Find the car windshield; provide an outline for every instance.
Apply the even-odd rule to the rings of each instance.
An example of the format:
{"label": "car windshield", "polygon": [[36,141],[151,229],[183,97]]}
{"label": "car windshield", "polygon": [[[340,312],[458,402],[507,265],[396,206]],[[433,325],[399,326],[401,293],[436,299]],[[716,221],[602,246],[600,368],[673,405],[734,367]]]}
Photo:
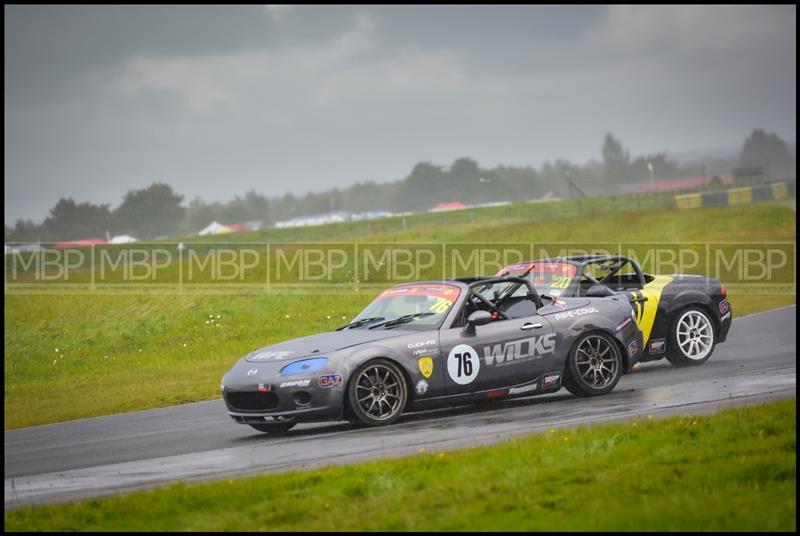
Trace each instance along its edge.
{"label": "car windshield", "polygon": [[[527,279],[531,280],[539,295],[554,296],[560,296],[569,288],[575,278],[577,271],[577,267],[571,263],[559,262],[537,262],[533,263],[523,263],[507,266],[495,275],[521,276],[523,273]],[[524,295],[528,290],[523,287],[516,291],[515,296]]]}
{"label": "car windshield", "polygon": [[[352,329],[375,327],[390,329],[400,324],[411,329],[417,329],[418,325],[427,329],[439,324],[460,295],[460,290],[457,286],[441,284],[408,284],[394,287],[383,292],[354,319],[350,325]],[[400,322],[390,322],[400,318],[404,319]]]}

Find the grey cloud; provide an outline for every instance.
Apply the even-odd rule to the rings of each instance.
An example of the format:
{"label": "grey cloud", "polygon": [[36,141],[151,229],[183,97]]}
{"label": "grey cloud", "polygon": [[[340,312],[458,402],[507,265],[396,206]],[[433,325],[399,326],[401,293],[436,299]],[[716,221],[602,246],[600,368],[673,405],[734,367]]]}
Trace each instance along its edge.
{"label": "grey cloud", "polygon": [[392,180],[404,176],[420,159],[446,164],[466,154],[485,164],[541,164],[544,160],[564,157],[579,161],[598,157],[603,134],[610,129],[634,152],[738,146],[753,127],[764,127],[794,142],[796,106],[796,28],[794,7],[686,7],[400,6],[295,6],[276,15],[263,6],[219,7],[72,7],[35,6],[6,8],[6,222],[18,217],[41,219],[60,196],[117,204],[126,190],[164,180],[189,197],[226,200],[251,188],[271,196],[346,185],[361,179]]}

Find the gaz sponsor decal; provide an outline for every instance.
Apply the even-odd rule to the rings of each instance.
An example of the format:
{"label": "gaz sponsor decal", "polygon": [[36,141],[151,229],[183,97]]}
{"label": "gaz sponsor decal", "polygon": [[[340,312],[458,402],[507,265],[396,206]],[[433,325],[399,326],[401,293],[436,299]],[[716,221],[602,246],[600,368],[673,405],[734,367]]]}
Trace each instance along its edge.
{"label": "gaz sponsor decal", "polygon": [[545,375],[543,379],[543,389],[548,389],[558,387],[560,386],[561,373],[559,371],[555,373],[550,373]]}
{"label": "gaz sponsor decal", "polygon": [[424,357],[418,360],[418,367],[422,375],[426,378],[430,378],[433,372],[434,367],[434,363],[432,357]]}
{"label": "gaz sponsor decal", "polygon": [[343,383],[343,379],[342,375],[334,373],[335,374],[331,374],[323,375],[318,377],[318,383],[321,388],[331,388],[341,386]]}
{"label": "gaz sponsor decal", "polygon": [[264,351],[262,352],[258,352],[246,358],[248,361],[255,362],[261,361],[280,360],[285,359],[296,353],[293,351]]}
{"label": "gaz sponsor decal", "polygon": [[475,349],[468,345],[464,344],[456,345],[450,352],[447,361],[447,368],[450,378],[456,383],[460,385],[466,385],[472,382],[477,378],[481,364],[478,354]]}
{"label": "gaz sponsor decal", "polygon": [[413,356],[428,354],[436,351],[436,347],[437,343],[435,339],[428,339],[430,340],[421,341],[410,343],[406,346],[412,351]]}
{"label": "gaz sponsor decal", "polygon": [[294,380],[286,381],[282,382],[279,386],[280,388],[295,387],[306,387],[310,385],[311,379],[302,379],[298,380]]}
{"label": "gaz sponsor decal", "polygon": [[553,352],[556,347],[556,333],[547,334],[494,345],[488,345],[483,348],[485,361],[487,366],[502,366],[517,363],[521,361],[534,359]]}
{"label": "gaz sponsor decal", "polygon": [[655,354],[660,354],[665,353],[666,349],[666,338],[660,338],[658,339],[654,339],[650,342],[649,347],[649,353],[654,355]]}
{"label": "gaz sponsor decal", "polygon": [[508,395],[513,395],[536,391],[538,387],[538,383],[533,383],[531,384],[517,387],[513,387],[508,390]]}
{"label": "gaz sponsor decal", "polygon": [[638,353],[638,344],[636,340],[632,340],[628,345],[627,347],[627,351],[629,356],[632,357]]}
{"label": "gaz sponsor decal", "polygon": [[565,318],[571,318],[586,315],[586,314],[599,313],[599,310],[594,307],[584,307],[580,308],[555,314],[555,320],[559,320]]}
{"label": "gaz sponsor decal", "polygon": [[428,390],[428,383],[424,380],[420,380],[416,385],[415,389],[416,393],[420,395],[424,395]]}

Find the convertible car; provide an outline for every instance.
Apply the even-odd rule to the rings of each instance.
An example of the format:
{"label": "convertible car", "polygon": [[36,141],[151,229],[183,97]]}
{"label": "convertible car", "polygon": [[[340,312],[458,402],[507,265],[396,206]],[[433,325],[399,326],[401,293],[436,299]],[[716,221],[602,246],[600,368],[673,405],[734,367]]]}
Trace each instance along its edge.
{"label": "convertible car", "polygon": [[387,289],[350,322],[334,331],[274,344],[246,355],[223,377],[221,385],[224,400],[232,420],[264,432],[284,432],[299,422],[343,419],[369,426],[386,425],[396,420],[404,411],[432,406],[554,392],[563,386],[576,396],[601,395],[610,392],[641,355],[643,342],[630,301],[624,296],[562,298],[541,296],[529,278],[507,275],[502,277],[461,279],[403,284]]}
{"label": "convertible car", "polygon": [[557,258],[520,263],[505,267],[497,275],[521,275],[532,282],[540,294],[562,297],[589,297],[623,295],[628,297],[636,312],[635,321],[643,333],[644,347],[639,361],[648,361],[666,358],[675,366],[688,366],[701,364],[710,358],[717,344],[725,341],[732,322],[732,310],[727,298],[727,289],[719,280],[697,275],[652,275],[644,273],[636,261],[626,256],[610,256],[590,255]]}

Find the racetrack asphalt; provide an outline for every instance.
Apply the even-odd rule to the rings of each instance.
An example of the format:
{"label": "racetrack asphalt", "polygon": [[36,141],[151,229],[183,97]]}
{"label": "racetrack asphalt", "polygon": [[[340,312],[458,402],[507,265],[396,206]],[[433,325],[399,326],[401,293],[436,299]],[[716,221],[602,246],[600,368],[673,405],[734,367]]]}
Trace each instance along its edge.
{"label": "racetrack asphalt", "polygon": [[698,367],[676,369],[665,360],[641,364],[641,370],[624,376],[611,395],[588,399],[575,399],[564,389],[555,394],[407,414],[391,427],[359,430],[341,422],[298,425],[284,436],[270,436],[231,421],[221,400],[217,400],[6,431],[4,437],[5,509],[30,504],[61,502],[156,486],[177,480],[194,481],[314,467],[413,454],[423,447],[429,452],[488,444],[516,436],[557,428],[630,418],[635,416],[710,413],[729,406],[751,404],[774,399],[796,397],[796,305],[734,319],[727,341],[717,347],[709,361]]}

